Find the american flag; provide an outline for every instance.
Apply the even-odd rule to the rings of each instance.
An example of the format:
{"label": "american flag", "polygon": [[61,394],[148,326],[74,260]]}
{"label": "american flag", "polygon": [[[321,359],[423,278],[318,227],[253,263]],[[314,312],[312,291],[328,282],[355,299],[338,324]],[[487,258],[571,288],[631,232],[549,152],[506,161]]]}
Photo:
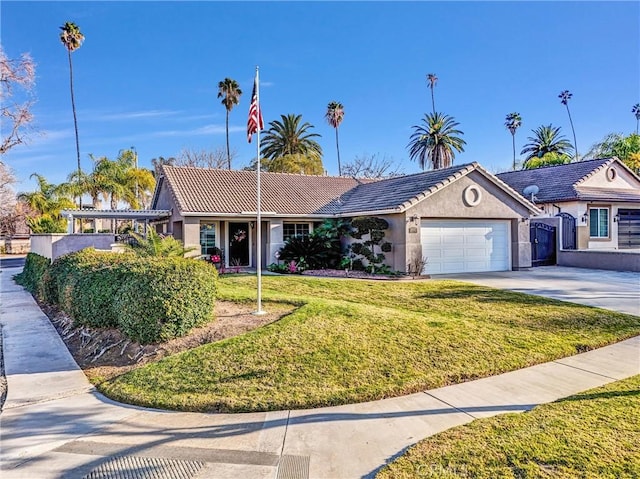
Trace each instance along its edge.
{"label": "american flag", "polygon": [[252,96],[249,112],[249,116],[247,126],[247,138],[249,143],[251,143],[252,137],[253,134],[264,128],[263,120],[258,102],[257,87],[257,77],[254,81]]}

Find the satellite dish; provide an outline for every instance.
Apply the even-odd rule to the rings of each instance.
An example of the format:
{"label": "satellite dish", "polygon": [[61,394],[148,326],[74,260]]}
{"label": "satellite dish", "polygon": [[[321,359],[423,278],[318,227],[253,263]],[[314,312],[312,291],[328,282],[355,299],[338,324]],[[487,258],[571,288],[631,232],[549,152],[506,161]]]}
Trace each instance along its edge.
{"label": "satellite dish", "polygon": [[535,195],[539,192],[539,188],[537,185],[533,184],[528,186],[524,188],[523,193],[526,196],[530,196],[531,201],[534,202],[535,200]]}

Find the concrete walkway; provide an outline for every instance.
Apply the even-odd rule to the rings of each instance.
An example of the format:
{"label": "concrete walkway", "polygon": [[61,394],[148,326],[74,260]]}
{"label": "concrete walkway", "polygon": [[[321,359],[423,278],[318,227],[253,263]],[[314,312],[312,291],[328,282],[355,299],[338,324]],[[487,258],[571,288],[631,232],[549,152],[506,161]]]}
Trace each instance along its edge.
{"label": "concrete walkway", "polygon": [[[145,477],[142,473],[154,470],[158,478],[348,478],[371,477],[379,467],[419,440],[476,418],[527,410],[537,405],[640,373],[640,337],[568,358],[489,378],[387,400],[320,409],[243,414],[203,414],[156,411],[114,403],[95,391],[76,364],[47,318],[40,310],[29,294],[10,279],[19,269],[4,269],[1,273],[0,317],[3,328],[5,368],[8,384],[8,395],[0,420],[0,441],[3,479],[24,478],[52,478]],[[110,475],[101,475],[101,471],[112,471]]]}

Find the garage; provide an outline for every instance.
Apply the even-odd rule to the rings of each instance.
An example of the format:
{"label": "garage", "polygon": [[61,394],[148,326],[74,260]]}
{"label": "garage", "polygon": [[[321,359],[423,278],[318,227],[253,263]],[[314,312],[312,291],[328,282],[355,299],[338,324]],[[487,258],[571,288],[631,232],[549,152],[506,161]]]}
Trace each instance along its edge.
{"label": "garage", "polygon": [[422,255],[428,259],[425,269],[426,274],[462,273],[469,272],[503,271],[511,270],[510,237],[510,222],[505,220],[482,220],[422,220],[421,226]]}

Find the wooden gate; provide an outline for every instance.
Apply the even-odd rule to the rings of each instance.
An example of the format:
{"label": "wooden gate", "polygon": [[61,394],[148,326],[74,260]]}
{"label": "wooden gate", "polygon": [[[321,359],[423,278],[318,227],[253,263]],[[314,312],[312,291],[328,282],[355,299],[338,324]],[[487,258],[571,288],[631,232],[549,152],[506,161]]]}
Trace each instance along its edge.
{"label": "wooden gate", "polygon": [[556,227],[542,223],[530,222],[530,235],[532,258],[532,266],[556,265]]}
{"label": "wooden gate", "polygon": [[555,216],[561,217],[562,249],[569,250],[576,250],[576,219],[570,213],[562,212]]}

